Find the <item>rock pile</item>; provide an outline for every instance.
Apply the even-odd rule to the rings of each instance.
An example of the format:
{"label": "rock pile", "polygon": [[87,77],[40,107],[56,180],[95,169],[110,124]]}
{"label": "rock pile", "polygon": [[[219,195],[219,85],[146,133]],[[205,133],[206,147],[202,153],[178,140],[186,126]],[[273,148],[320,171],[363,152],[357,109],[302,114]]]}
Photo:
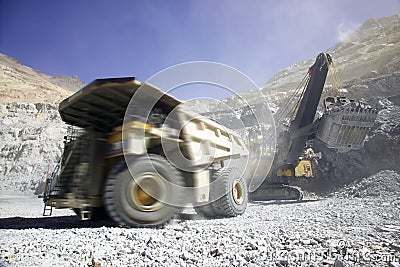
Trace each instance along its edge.
{"label": "rock pile", "polygon": [[400,173],[395,171],[389,170],[384,170],[376,174],[356,181],[346,186],[334,194],[335,196],[342,197],[358,197],[362,198],[375,197],[400,197]]}

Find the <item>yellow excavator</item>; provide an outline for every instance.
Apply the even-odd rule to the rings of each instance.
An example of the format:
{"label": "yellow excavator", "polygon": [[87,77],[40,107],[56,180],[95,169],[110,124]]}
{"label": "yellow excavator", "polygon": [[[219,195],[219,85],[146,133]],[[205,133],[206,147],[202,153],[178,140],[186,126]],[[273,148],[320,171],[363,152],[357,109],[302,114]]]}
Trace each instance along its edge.
{"label": "yellow excavator", "polygon": [[[314,176],[313,165],[317,159],[312,147],[313,140],[317,139],[328,147],[343,151],[362,147],[368,130],[372,127],[377,115],[377,111],[364,103],[353,100],[339,94],[340,88],[336,88],[336,96],[327,97],[324,102],[324,112],[321,118],[315,118],[328,73],[331,75],[331,81],[333,85],[339,87],[340,83],[332,58],[328,53],[320,53],[295,92],[276,114],[275,118],[278,135],[275,156],[271,169],[263,183],[250,197],[254,200],[278,200],[302,199],[302,193],[299,188],[289,185],[293,181],[300,178],[309,178]],[[291,105],[292,101],[296,104]]]}

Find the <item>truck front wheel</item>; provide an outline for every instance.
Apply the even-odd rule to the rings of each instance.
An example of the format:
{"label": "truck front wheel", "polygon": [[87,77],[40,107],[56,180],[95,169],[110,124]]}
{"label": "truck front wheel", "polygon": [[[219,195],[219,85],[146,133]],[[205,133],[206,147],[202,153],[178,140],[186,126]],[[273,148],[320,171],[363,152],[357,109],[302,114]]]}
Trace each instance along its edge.
{"label": "truck front wheel", "polygon": [[234,217],[240,215],[244,213],[247,206],[248,200],[248,193],[246,184],[240,172],[237,168],[224,168],[215,173],[213,178],[213,182],[211,185],[211,192],[210,196],[213,201],[211,204],[213,210],[218,217]]}
{"label": "truck front wheel", "polygon": [[130,168],[128,169],[125,161],[116,166],[110,173],[106,182],[104,194],[104,205],[109,216],[120,225],[140,227],[141,226],[158,226],[164,224],[170,220],[180,209],[176,204],[181,204],[183,197],[181,187],[183,179],[180,173],[164,158],[158,155],[139,156],[134,160],[129,160]]}

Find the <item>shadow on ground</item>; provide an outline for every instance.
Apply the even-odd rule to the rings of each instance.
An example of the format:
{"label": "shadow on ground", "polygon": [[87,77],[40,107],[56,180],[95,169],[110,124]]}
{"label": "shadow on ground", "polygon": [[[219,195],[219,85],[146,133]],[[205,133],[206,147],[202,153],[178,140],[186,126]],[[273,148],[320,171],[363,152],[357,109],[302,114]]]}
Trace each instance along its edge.
{"label": "shadow on ground", "polygon": [[259,205],[282,205],[295,204],[313,202],[322,201],[325,199],[307,199],[305,200],[282,200],[264,201],[255,201],[252,203]]}
{"label": "shadow on ground", "polygon": [[110,220],[88,221],[82,221],[76,216],[59,216],[57,217],[44,217],[32,218],[18,217],[0,218],[0,229],[32,229],[32,228],[36,229],[40,228],[49,229],[60,229],[83,228],[97,228],[105,226],[118,226]]}
{"label": "shadow on ground", "polygon": [[[40,217],[31,218],[23,217],[18,217],[0,218],[0,229],[15,229],[19,230],[26,229],[61,229],[84,228],[99,228],[104,226],[109,227],[117,227],[118,225],[114,222],[110,220],[82,221],[78,216],[69,216]],[[310,199],[308,200],[293,200],[289,201],[285,200],[277,201],[264,201],[266,202],[258,201],[253,203],[257,205],[283,205],[304,203],[311,202],[322,201],[325,199]],[[181,220],[203,220],[206,219],[196,214],[188,214],[182,213],[177,215],[176,219]]]}

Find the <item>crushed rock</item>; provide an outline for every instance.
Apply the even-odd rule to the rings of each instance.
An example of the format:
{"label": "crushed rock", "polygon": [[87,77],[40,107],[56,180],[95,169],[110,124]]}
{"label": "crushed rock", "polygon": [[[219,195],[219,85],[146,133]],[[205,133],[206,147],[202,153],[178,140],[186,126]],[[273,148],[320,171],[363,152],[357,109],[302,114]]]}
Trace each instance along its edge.
{"label": "crushed rock", "polygon": [[357,197],[361,198],[372,197],[400,197],[400,173],[392,170],[384,170],[372,175],[355,181],[336,192],[332,195],[339,197]]}

